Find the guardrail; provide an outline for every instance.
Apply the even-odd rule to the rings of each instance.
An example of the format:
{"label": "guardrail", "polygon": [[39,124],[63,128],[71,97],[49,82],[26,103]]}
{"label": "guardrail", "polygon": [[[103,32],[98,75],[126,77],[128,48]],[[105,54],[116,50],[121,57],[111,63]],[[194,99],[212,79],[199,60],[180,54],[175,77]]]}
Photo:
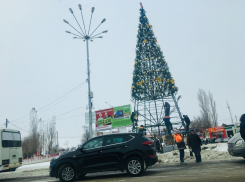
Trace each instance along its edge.
{"label": "guardrail", "polygon": [[25,159],[23,159],[23,162],[28,162],[42,160],[50,158],[52,158],[59,155],[59,153],[55,153],[57,154],[49,155],[37,156]]}
{"label": "guardrail", "polygon": [[163,146],[163,153],[169,152],[175,150],[177,150],[178,149],[176,145],[170,145],[166,146]]}

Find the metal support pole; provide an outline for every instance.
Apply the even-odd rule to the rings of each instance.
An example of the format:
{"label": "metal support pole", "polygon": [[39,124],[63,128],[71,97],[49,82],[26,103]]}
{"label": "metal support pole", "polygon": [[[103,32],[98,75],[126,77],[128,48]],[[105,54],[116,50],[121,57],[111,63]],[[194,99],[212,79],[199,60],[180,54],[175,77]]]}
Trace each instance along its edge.
{"label": "metal support pole", "polygon": [[158,119],[158,115],[157,111],[156,100],[154,101],[155,103],[155,107],[157,119],[158,129],[158,133],[160,137],[160,130],[159,126],[160,122]]}
{"label": "metal support pole", "polygon": [[57,133],[57,149],[58,147],[58,131],[56,131]]}
{"label": "metal support pole", "polygon": [[89,130],[90,138],[94,137],[93,136],[92,129],[92,114],[91,101],[91,97],[90,93],[91,95],[90,91],[91,93],[90,86],[90,75],[89,60],[89,47],[88,45],[89,37],[85,37],[86,39],[87,55],[87,64],[88,80],[88,97],[89,113]]}
{"label": "metal support pole", "polygon": [[[150,114],[150,118],[151,130],[151,136],[153,136],[152,125],[151,119],[151,115]],[[149,110],[150,108],[150,101],[149,103]]]}
{"label": "metal support pole", "polygon": [[185,128],[186,128],[185,125],[184,121],[181,114],[180,110],[178,106],[178,104],[174,95],[173,93],[172,96],[172,97],[174,101],[176,109],[177,109],[179,116],[181,120],[182,124],[184,127]]}
{"label": "metal support pole", "polygon": [[45,154],[44,143],[44,132],[43,135],[43,156]]}
{"label": "metal support pole", "polygon": [[144,99],[144,128],[146,128],[146,101]]}
{"label": "metal support pole", "polygon": [[230,108],[228,101],[227,102],[227,107],[229,110],[230,115],[232,123],[234,124],[233,119]]}

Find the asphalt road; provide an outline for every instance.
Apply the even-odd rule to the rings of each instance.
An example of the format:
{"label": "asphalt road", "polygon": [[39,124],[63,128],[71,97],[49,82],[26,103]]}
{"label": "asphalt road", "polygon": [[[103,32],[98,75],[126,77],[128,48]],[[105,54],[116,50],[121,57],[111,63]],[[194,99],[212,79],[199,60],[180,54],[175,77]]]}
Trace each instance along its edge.
{"label": "asphalt road", "polygon": [[[114,181],[123,182],[153,182],[172,181],[201,182],[213,181],[232,182],[245,182],[245,160],[242,158],[235,158],[231,160],[213,161],[208,161],[200,163],[191,162],[186,165],[174,164],[159,164],[151,167],[146,170],[142,176],[138,177],[131,177],[125,173],[119,172],[108,172],[89,174],[84,177],[82,181],[91,182],[116,182]],[[5,179],[0,181],[9,182],[50,182],[59,181],[58,179],[47,177],[49,176],[40,176],[38,177],[27,177],[11,179]]]}

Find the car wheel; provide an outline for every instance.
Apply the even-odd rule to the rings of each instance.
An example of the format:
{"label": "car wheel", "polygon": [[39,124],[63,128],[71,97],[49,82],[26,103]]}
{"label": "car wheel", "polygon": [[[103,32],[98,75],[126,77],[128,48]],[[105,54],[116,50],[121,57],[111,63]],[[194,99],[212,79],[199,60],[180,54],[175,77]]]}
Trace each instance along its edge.
{"label": "car wheel", "polygon": [[126,169],[127,173],[131,175],[132,176],[137,176],[141,175],[144,170],[144,166],[143,162],[140,158],[136,157],[131,157],[133,158],[128,159],[126,163]]}
{"label": "car wheel", "polygon": [[70,164],[66,164],[62,166],[61,166],[58,172],[58,176],[60,180],[60,181],[65,182],[70,182],[74,180],[76,176],[75,174],[75,170]]}

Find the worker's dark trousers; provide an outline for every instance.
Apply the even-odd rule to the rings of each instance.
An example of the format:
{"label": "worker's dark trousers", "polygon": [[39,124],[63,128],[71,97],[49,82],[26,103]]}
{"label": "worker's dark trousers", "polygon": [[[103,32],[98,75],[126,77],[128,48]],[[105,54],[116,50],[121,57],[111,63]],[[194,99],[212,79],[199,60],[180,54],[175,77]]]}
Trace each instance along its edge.
{"label": "worker's dark trousers", "polygon": [[180,157],[180,162],[184,162],[184,149],[179,149]]}
{"label": "worker's dark trousers", "polygon": [[201,162],[201,156],[200,152],[196,152],[195,150],[194,154],[195,152],[196,162]]}

